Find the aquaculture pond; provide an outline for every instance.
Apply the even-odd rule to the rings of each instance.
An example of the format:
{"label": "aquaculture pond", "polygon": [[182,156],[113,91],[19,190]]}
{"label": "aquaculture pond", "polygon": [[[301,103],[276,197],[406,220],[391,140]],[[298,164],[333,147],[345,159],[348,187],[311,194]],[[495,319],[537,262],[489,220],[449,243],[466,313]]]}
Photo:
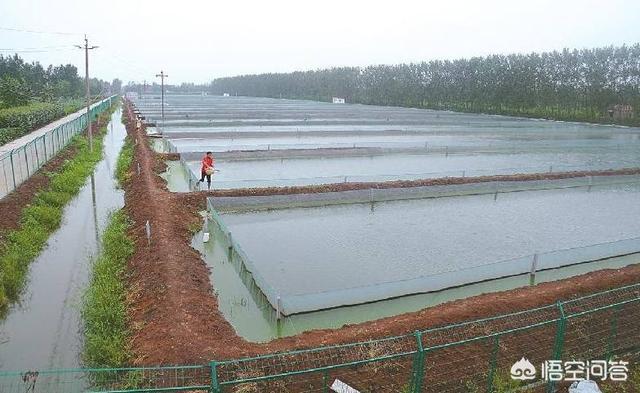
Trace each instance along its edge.
{"label": "aquaculture pond", "polygon": [[[502,194],[496,199],[492,195],[456,197],[310,208],[284,209],[269,211],[221,214],[222,230],[214,223],[209,224],[212,240],[204,245],[197,236],[193,244],[203,252],[204,258],[212,268],[211,276],[221,309],[241,334],[252,340],[261,341],[314,328],[329,327],[388,316],[471,295],[528,285],[531,278],[528,273],[537,254],[536,282],[553,280],[603,268],[624,266],[640,261],[640,223],[635,218],[640,212],[640,185],[635,184],[564,190],[533,191]],[[224,231],[229,231],[238,250],[230,254],[228,234]]]}
{"label": "aquaculture pond", "polygon": [[[221,189],[282,186],[322,184],[348,182],[374,182],[394,180],[409,180],[429,178],[456,177],[463,177],[568,171],[597,170],[628,168],[640,166],[640,154],[631,151],[602,153],[597,155],[579,152],[516,154],[457,154],[453,155],[431,154],[390,154],[352,157],[342,156],[241,160],[218,159],[216,165],[219,172],[214,173],[212,188]],[[186,161],[191,177],[200,177],[200,161]],[[174,171],[175,176],[180,177],[179,171]]]}
{"label": "aquaculture pond", "polygon": [[[263,98],[166,95],[164,122],[161,117],[160,100],[150,97],[136,100],[136,105],[149,121],[158,125],[152,129],[164,137],[153,143],[158,150],[181,153],[186,162],[185,173],[174,171],[166,176],[174,191],[190,190],[188,179],[199,178],[199,160],[204,151],[213,151],[220,156],[217,161],[220,172],[215,174],[213,188],[223,189],[245,187],[280,186],[443,177],[448,176],[470,176],[574,170],[604,169],[637,166],[640,162],[640,128],[585,124],[417,109]],[[244,154],[229,154],[240,151]]]}

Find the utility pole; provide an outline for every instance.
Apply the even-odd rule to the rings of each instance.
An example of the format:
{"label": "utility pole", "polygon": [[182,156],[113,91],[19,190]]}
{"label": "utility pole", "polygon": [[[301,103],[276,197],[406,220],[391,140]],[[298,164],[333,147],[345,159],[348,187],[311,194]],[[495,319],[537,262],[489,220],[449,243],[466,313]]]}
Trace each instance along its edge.
{"label": "utility pole", "polygon": [[160,74],[156,74],[156,77],[160,77],[161,79],[161,112],[162,124],[162,128],[164,128],[164,78],[169,77],[161,70]]}
{"label": "utility pole", "polygon": [[91,123],[90,114],[90,107],[91,103],[90,96],[89,70],[89,58],[88,54],[90,50],[98,48],[98,46],[93,46],[89,47],[88,42],[86,35],[84,41],[85,41],[84,46],[78,45],[74,45],[77,47],[85,50],[85,74],[86,96],[86,108],[87,122],[90,151],[93,151],[93,140]]}

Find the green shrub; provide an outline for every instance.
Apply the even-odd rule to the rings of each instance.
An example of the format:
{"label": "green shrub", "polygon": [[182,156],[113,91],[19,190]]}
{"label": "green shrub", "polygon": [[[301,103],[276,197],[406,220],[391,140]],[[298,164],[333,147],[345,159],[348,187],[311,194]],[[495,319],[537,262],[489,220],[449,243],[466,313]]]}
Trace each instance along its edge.
{"label": "green shrub", "polygon": [[1,146],[21,137],[26,134],[25,130],[17,127],[11,128],[0,128],[0,146]]}
{"label": "green shrub", "polygon": [[72,99],[74,100],[69,100],[63,103],[63,108],[65,116],[66,115],[76,112],[82,108],[85,104],[85,101],[81,99]]}
{"label": "green shrub", "polygon": [[64,107],[60,104],[39,102],[21,106],[13,107],[0,110],[0,128],[17,127],[29,131],[37,127],[45,125],[58,118],[64,116]]}

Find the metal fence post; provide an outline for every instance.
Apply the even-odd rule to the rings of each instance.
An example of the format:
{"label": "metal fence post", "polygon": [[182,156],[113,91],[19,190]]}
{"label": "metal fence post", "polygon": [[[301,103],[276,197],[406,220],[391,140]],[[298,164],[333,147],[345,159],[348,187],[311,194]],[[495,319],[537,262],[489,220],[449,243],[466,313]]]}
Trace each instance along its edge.
{"label": "metal fence post", "polygon": [[493,388],[495,372],[497,364],[497,358],[499,346],[499,340],[500,336],[496,335],[494,338],[492,352],[489,366],[489,370],[487,384],[487,392],[493,392]]}
{"label": "metal fence post", "polygon": [[414,372],[412,386],[413,384],[413,392],[418,393],[422,391],[422,387],[424,378],[424,370],[425,366],[424,361],[425,356],[424,349],[422,341],[422,334],[420,331],[416,331],[415,334],[416,342],[418,351],[417,352],[414,361]]}
{"label": "metal fence post", "polygon": [[220,393],[222,392],[221,387],[218,381],[217,370],[217,362],[213,361],[210,362],[211,382],[211,392],[214,393]]}
{"label": "metal fence post", "polygon": [[37,143],[38,139],[37,138],[34,142],[35,154],[36,154],[37,168],[41,167],[40,166],[40,163],[38,151],[38,147]]}
{"label": "metal fence post", "polygon": [[233,244],[233,240],[231,232],[228,232],[228,243],[229,241],[228,250],[228,261],[233,261],[233,251],[234,247]]}
{"label": "metal fence post", "polygon": [[13,152],[15,151],[11,150],[10,155],[11,168],[12,172],[13,186],[14,191],[16,187],[16,185],[15,169],[14,167]]}
{"label": "metal fence post", "polygon": [[[561,360],[565,336],[566,328],[566,317],[562,302],[558,301],[556,304],[559,312],[560,313],[560,317],[557,322],[556,336],[554,341],[553,360]],[[547,393],[553,393],[555,389],[555,381],[549,381],[547,384]]]}
{"label": "metal fence post", "polygon": [[30,173],[28,159],[27,153],[27,149],[26,144],[24,147],[23,145],[23,149],[25,160],[27,172],[27,178],[29,177]]}
{"label": "metal fence post", "polygon": [[615,349],[614,343],[617,335],[618,325],[618,317],[621,305],[618,305],[613,308],[613,315],[611,319],[609,337],[608,336],[607,355],[607,360],[611,360]]}

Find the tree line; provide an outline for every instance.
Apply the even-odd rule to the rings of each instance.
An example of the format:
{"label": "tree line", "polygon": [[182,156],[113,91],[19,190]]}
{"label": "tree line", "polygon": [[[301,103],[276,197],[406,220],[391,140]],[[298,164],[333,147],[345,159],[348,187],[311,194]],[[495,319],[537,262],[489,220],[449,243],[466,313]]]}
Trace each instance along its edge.
{"label": "tree line", "polygon": [[220,94],[329,101],[333,96],[345,97],[347,102],[487,113],[585,121],[614,121],[639,125],[640,97],[640,44],[587,49],[579,49],[523,54],[496,55],[453,60],[434,60],[417,63],[360,67],[346,67],[286,73],[270,73],[220,78],[213,80],[208,89],[211,94]]}
{"label": "tree line", "polygon": [[[70,64],[44,67],[38,62],[26,62],[16,54],[12,56],[0,56],[0,108],[26,105],[31,102],[37,101],[42,102],[49,102],[61,99],[70,99],[85,96],[85,85],[84,78],[79,75],[76,67]],[[104,95],[112,92],[119,92],[122,83],[116,78],[111,83],[95,78],[90,78],[90,92],[92,96]]]}

